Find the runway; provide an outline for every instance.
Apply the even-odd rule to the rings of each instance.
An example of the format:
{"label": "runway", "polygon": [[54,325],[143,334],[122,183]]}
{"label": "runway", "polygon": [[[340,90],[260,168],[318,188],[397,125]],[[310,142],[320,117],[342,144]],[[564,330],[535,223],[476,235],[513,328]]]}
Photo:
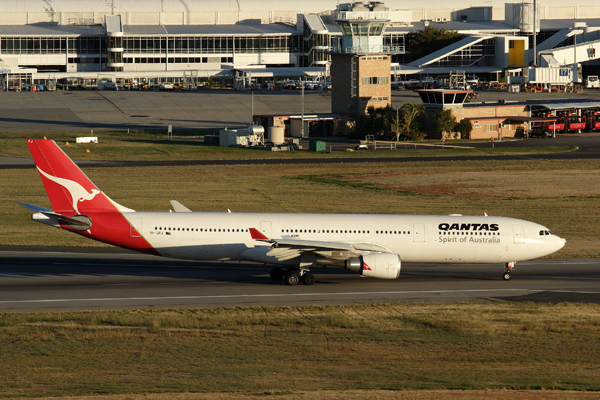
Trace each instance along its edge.
{"label": "runway", "polygon": [[39,251],[27,249],[9,249],[0,251],[0,312],[100,310],[165,308],[206,308],[248,306],[283,306],[384,303],[393,302],[418,303],[447,303],[496,301],[573,302],[600,303],[600,259],[538,260],[518,263],[511,281],[502,281],[502,265],[471,264],[465,265],[403,264],[400,278],[396,280],[383,280],[364,278],[346,271],[333,269],[313,269],[317,283],[312,286],[288,286],[269,278],[269,266],[250,263],[199,263],[148,256],[117,249],[86,249],[72,250],[47,248]]}

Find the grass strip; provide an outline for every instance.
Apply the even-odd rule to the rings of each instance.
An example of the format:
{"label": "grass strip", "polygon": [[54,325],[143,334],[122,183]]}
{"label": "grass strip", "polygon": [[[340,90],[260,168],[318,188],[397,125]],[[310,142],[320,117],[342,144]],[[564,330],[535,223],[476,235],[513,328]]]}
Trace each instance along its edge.
{"label": "grass strip", "polygon": [[[351,158],[412,157],[467,156],[500,155],[542,154],[573,151],[576,147],[564,146],[541,147],[489,148],[413,148],[414,144],[405,142],[398,142],[399,150],[315,152],[305,150],[277,152],[257,150],[244,148],[224,147],[205,144],[197,138],[178,138],[174,140],[167,140],[144,134],[132,137],[121,137],[114,135],[100,136],[98,144],[76,144],[74,135],[59,134],[51,136],[69,156],[76,160],[106,160],[159,161],[179,159],[239,159],[243,160],[305,158]],[[25,138],[1,138],[0,156],[31,158]],[[44,135],[32,133],[27,135],[27,138],[37,138]]]}
{"label": "grass strip", "polygon": [[286,393],[302,390],[433,390],[516,389],[600,390],[600,304],[485,303],[477,304],[327,306],[319,307],[271,307],[46,313],[0,313],[0,397],[12,397],[98,395],[140,393],[225,392]]}

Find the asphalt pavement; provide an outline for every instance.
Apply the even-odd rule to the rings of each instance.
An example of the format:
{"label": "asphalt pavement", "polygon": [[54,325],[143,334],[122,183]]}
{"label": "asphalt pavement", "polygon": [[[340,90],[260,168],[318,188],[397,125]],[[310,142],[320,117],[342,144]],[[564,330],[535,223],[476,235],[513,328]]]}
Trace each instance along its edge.
{"label": "asphalt pavement", "polygon": [[[301,91],[290,90],[242,92],[221,89],[217,90],[205,89],[197,91],[96,91],[88,90],[25,92],[0,92],[0,132],[77,132],[87,136],[93,131],[128,130],[162,130],[166,132],[168,125],[172,125],[175,135],[178,130],[207,130],[248,125],[253,114],[301,115],[303,109]],[[565,100],[589,98],[597,99],[600,95],[600,90],[584,90],[584,93],[512,93],[480,90],[478,102],[490,103],[535,100]],[[304,102],[304,113],[331,113],[331,93],[305,91]],[[412,91],[392,91],[392,106],[396,107],[410,102],[421,103],[418,94]]]}
{"label": "asphalt pavement", "polygon": [[190,307],[275,306],[362,304],[397,302],[408,303],[446,303],[503,301],[566,302],[600,303],[600,271],[598,259],[537,260],[517,263],[511,281],[502,280],[503,265],[499,264],[476,264],[464,265],[403,263],[400,279],[388,280],[361,277],[357,274],[335,269],[314,268],[316,283],[311,286],[288,286],[269,277],[270,266],[255,263],[211,262],[193,262],[143,255],[120,249],[72,249],[50,248],[40,249],[3,247],[0,252],[0,311],[56,311]]}

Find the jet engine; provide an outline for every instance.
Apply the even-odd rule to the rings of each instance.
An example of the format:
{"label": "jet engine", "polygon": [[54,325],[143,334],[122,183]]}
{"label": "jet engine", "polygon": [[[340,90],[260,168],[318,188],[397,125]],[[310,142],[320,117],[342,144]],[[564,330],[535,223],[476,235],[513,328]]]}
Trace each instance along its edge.
{"label": "jet engine", "polygon": [[385,253],[374,253],[355,258],[347,259],[345,269],[350,271],[357,272],[366,277],[372,277],[384,279],[395,279],[399,277],[401,266],[401,260],[399,254]]}

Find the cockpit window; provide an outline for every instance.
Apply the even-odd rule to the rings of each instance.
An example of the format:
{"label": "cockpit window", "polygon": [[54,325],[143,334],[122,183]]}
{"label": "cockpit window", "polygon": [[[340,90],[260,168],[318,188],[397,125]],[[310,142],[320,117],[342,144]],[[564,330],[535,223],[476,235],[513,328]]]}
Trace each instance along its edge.
{"label": "cockpit window", "polygon": [[552,233],[548,230],[540,230],[539,233],[540,236],[552,235]]}

